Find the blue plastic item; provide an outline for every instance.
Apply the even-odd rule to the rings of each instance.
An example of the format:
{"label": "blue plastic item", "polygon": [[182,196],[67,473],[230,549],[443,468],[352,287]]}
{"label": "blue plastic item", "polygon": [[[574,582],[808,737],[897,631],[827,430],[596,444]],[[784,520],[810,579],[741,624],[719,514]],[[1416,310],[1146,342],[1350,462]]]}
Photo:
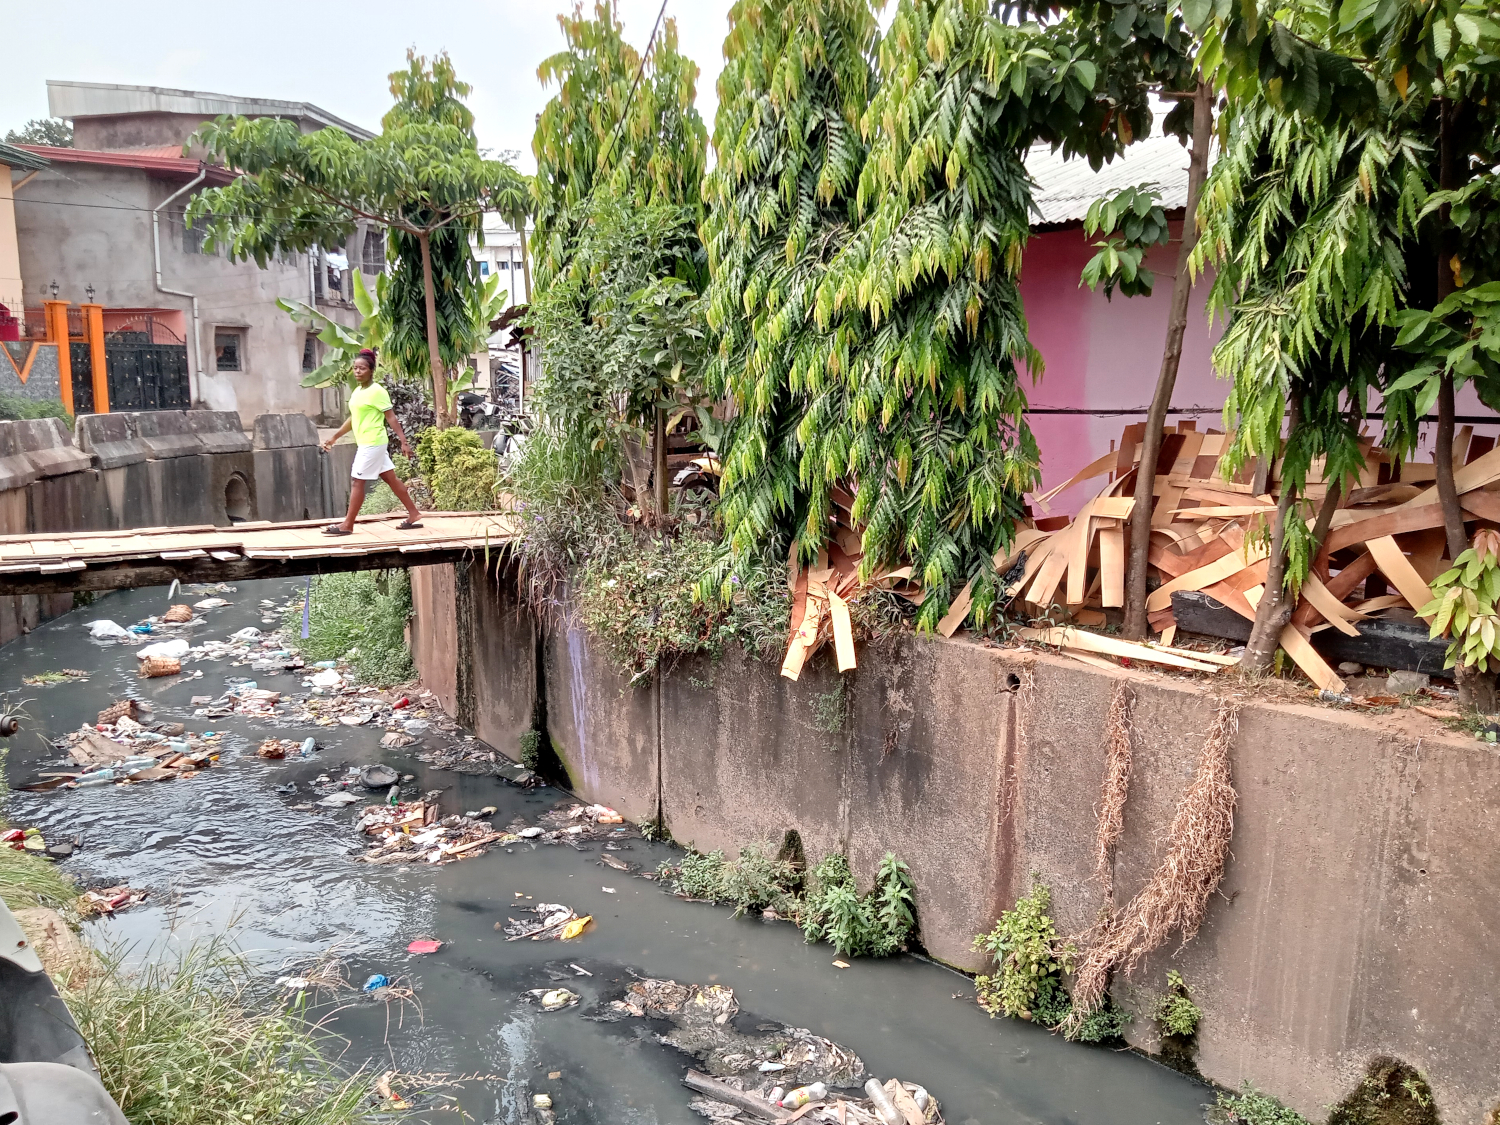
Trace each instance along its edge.
{"label": "blue plastic item", "polygon": [[137,624],[129,627],[130,632],[140,635],[147,635],[153,632],[151,624]]}
{"label": "blue plastic item", "polygon": [[388,977],[382,974],[374,974],[368,978],[363,987],[363,991],[367,992],[371,992],[379,988],[388,987],[391,983]]}
{"label": "blue plastic item", "polygon": [[313,753],[316,749],[316,740],[312,737],[308,737],[301,743],[301,752],[305,755]]}

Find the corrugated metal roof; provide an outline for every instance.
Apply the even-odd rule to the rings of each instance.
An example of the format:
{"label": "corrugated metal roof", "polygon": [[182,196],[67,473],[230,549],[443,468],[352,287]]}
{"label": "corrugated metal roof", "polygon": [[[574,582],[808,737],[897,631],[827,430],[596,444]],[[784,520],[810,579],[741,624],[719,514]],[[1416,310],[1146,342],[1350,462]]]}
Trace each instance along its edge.
{"label": "corrugated metal roof", "polygon": [[14,169],[39,170],[46,167],[48,163],[45,157],[5,143],[0,142],[0,163]]}
{"label": "corrugated metal roof", "polygon": [[97,151],[58,147],[28,145],[19,147],[55,163],[89,164],[134,169],[159,177],[184,182],[192,181],[202,172],[207,171],[206,183],[211,186],[227,184],[234,179],[234,173],[215,165],[207,165],[198,160],[150,155],[143,155],[139,152]]}
{"label": "corrugated metal roof", "polygon": [[1024,164],[1036,183],[1033,196],[1037,225],[1063,224],[1082,221],[1094,200],[1140,184],[1154,184],[1161,192],[1164,206],[1169,212],[1186,207],[1189,152],[1174,136],[1155,135],[1137,142],[1096,173],[1083,158],[1064,159],[1061,151],[1054,152],[1046,145],[1033,146]]}

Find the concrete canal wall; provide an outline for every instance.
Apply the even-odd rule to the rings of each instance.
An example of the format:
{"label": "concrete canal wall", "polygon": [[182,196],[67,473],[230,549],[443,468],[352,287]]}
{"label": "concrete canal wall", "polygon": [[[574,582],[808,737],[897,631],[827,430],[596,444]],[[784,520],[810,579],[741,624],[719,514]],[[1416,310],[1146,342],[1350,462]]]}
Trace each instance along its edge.
{"label": "concrete canal wall", "polygon": [[[1094,873],[1095,812],[1105,767],[1107,714],[1116,682],[1129,676],[1135,685],[1133,771],[1114,868],[1115,902],[1124,903],[1149,877],[1177,803],[1191,780],[1216,701],[1197,683],[1097,669],[1063,658],[912,638],[861,650],[858,670],[841,677],[821,655],[795,683],[742,654],[684,660],[652,680],[630,688],[579,629],[536,623],[518,603],[512,582],[471,568],[414,569],[413,651],[425,682],[487,742],[514,757],[520,733],[542,720],[579,796],[613,805],[635,821],[661,815],[677,840],[708,851],[800,832],[810,861],[841,848],[866,884],[888,849],[908,862],[916,880],[923,944],[936,957],[972,971],[985,967],[970,945],[1039,876],[1051,886],[1059,932],[1077,934],[1091,925],[1106,900]],[[1181,971],[1203,1013],[1196,1062],[1204,1076],[1231,1088],[1249,1081],[1319,1122],[1354,1087],[1373,1058],[1394,1055],[1428,1075],[1444,1122],[1479,1125],[1500,1099],[1500,847],[1500,753],[1472,739],[1403,726],[1400,716],[1367,717],[1294,704],[1245,700],[1231,754],[1238,800],[1230,865],[1197,939],[1181,948],[1175,940],[1114,989],[1119,1003],[1138,1012],[1128,1038],[1149,1051],[1158,1047],[1148,1010],[1170,967]]]}
{"label": "concrete canal wall", "polygon": [[[353,445],[338,446],[331,455],[319,453],[315,426],[304,415],[264,415],[256,419],[253,433],[243,432],[237,413],[196,410],[83,415],[71,434],[59,419],[0,421],[0,535],[62,533],[167,526],[228,525],[235,520],[293,520],[342,514],[347,504]],[[73,595],[36,596],[0,596],[0,644],[71,608]]]}

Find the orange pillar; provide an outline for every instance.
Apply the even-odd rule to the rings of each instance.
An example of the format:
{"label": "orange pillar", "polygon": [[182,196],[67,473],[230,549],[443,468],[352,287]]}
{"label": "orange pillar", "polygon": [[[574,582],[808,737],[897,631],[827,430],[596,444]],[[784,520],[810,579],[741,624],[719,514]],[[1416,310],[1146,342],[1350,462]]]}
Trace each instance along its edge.
{"label": "orange pillar", "polygon": [[108,391],[106,356],[102,315],[102,306],[97,304],[84,304],[80,306],[84,316],[86,337],[90,347],[91,375],[95,413],[108,413],[110,409]]}
{"label": "orange pillar", "polygon": [[58,358],[61,402],[68,415],[75,415],[72,385],[71,361],[67,312],[69,302],[52,300],[44,302],[47,341],[56,345]]}

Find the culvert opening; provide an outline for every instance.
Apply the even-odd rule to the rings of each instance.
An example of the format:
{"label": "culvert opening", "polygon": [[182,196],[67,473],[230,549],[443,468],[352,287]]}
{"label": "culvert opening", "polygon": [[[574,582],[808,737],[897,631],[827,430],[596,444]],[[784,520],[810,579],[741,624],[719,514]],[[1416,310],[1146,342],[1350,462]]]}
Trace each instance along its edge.
{"label": "culvert opening", "polygon": [[251,518],[251,506],[248,485],[242,476],[236,474],[231,476],[226,484],[224,498],[226,515],[231,523],[247,521]]}

